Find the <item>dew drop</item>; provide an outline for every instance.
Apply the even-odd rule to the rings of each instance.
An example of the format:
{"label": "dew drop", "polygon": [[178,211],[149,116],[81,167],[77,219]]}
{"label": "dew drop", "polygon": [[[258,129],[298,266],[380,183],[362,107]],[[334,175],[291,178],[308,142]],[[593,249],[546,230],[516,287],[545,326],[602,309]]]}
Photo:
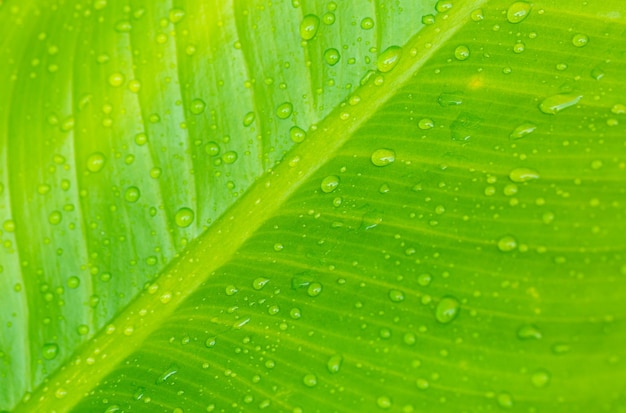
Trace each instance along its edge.
{"label": "dew drop", "polygon": [[327,368],[330,373],[334,374],[339,372],[341,368],[343,361],[343,357],[340,355],[333,355],[328,359],[327,364]]}
{"label": "dew drop", "polygon": [[373,28],[375,24],[374,20],[372,18],[368,17],[362,19],[360,25],[363,30],[369,30]]}
{"label": "dew drop", "polygon": [[132,187],[127,188],[125,192],[124,197],[127,202],[132,203],[137,202],[140,197],[140,190],[136,187],[134,186],[130,186]]}
{"label": "dew drop", "polygon": [[435,9],[440,13],[444,13],[452,9],[453,5],[451,1],[447,0],[438,0],[435,6]]}
{"label": "dew drop", "polygon": [[528,168],[514,168],[509,174],[509,179],[513,182],[517,183],[521,183],[525,182],[539,179],[540,177],[539,173],[535,170]]}
{"label": "dew drop", "polygon": [[470,54],[470,51],[468,47],[464,45],[460,45],[455,49],[454,54],[455,58],[460,61],[463,61],[469,58]]}
{"label": "dew drop", "polygon": [[235,286],[233,285],[229,285],[225,287],[225,292],[227,296],[232,296],[236,294],[240,290]]}
{"label": "dew drop", "polygon": [[72,276],[68,278],[67,283],[68,288],[73,289],[77,289],[80,284],[80,279],[76,276]]}
{"label": "dew drop", "polygon": [[317,378],[315,375],[311,374],[308,374],[303,377],[303,382],[305,386],[310,387],[315,387],[317,384]]}
{"label": "dew drop", "polygon": [[335,22],[336,18],[334,13],[328,12],[323,15],[322,20],[326,25],[331,25]]}
{"label": "dew drop", "polygon": [[325,177],[322,181],[320,186],[323,193],[330,193],[336,190],[339,185],[340,180],[338,176],[334,175],[330,175],[330,176]]}
{"label": "dew drop", "polygon": [[423,130],[426,130],[431,129],[434,127],[434,123],[432,119],[428,118],[422,118],[418,123],[418,127]]}
{"label": "dew drop", "polygon": [[87,158],[87,169],[91,172],[96,173],[100,171],[104,167],[106,160],[105,156],[101,153],[97,152],[92,154]]}
{"label": "dew drop", "polygon": [[205,152],[210,156],[215,156],[219,154],[221,150],[219,146],[216,142],[212,141],[209,141],[205,146]]}
{"label": "dew drop", "polygon": [[526,19],[529,14],[532,6],[528,3],[523,1],[519,1],[512,4],[509,7],[507,11],[507,20],[511,23],[516,24],[521,22]]}
{"label": "dew drop", "polygon": [[320,23],[320,20],[318,16],[313,14],[309,14],[304,17],[300,25],[300,35],[303,40],[310,40],[314,38],[318,31]]}
{"label": "dew drop", "polygon": [[514,237],[510,235],[506,235],[499,239],[497,245],[499,250],[503,252],[510,252],[516,249],[517,247],[517,241]]}
{"label": "dew drop", "polygon": [[243,126],[246,127],[250,126],[254,121],[256,117],[256,116],[254,112],[249,112],[244,116],[243,121]]}
{"label": "dew drop", "polygon": [[387,166],[391,164],[395,161],[395,151],[391,149],[382,148],[374,151],[371,156],[371,160],[372,164],[376,166],[381,167]]}
{"label": "dew drop", "polygon": [[206,108],[206,104],[204,100],[198,98],[193,100],[192,100],[190,104],[189,109],[192,114],[198,115],[204,112]]}
{"label": "dew drop", "polygon": [[324,59],[326,63],[330,66],[333,66],[339,62],[341,56],[338,50],[334,48],[328,48],[324,53]]}
{"label": "dew drop", "polygon": [[138,146],[142,146],[144,145],[148,142],[148,138],[146,134],[144,133],[139,133],[135,136],[134,140],[135,142]]}
{"label": "dew drop", "polygon": [[211,348],[215,347],[216,343],[216,337],[210,337],[206,339],[204,345],[205,343],[205,347],[210,348]]}
{"label": "dew drop", "polygon": [[381,396],[377,398],[377,406],[382,409],[387,409],[391,408],[392,404],[390,397],[386,396]]}
{"label": "dew drop", "polygon": [[460,304],[458,300],[453,297],[448,296],[442,298],[439,302],[436,308],[435,315],[436,320],[441,323],[444,324],[450,323],[452,321],[457,317],[460,310]]}
{"label": "dew drop", "polygon": [[439,105],[443,107],[453,106],[457,106],[463,104],[463,94],[460,92],[444,92],[439,95],[438,100]]}
{"label": "dew drop", "polygon": [[277,107],[276,112],[277,117],[281,119],[287,119],[292,114],[293,110],[293,106],[291,102],[284,102]]}
{"label": "dew drop", "polygon": [[435,23],[435,16],[432,14],[428,14],[423,16],[422,16],[421,20],[422,24],[427,25],[431,25]]}
{"label": "dew drop", "polygon": [[306,132],[298,126],[294,126],[290,128],[290,137],[292,141],[296,143],[300,143],[304,141],[306,138]]}
{"label": "dew drop", "polygon": [[507,393],[500,393],[497,397],[497,401],[499,406],[506,409],[512,408],[514,403],[511,395]]}
{"label": "dew drop", "polygon": [[175,222],[177,226],[181,228],[185,228],[191,225],[194,220],[195,215],[193,210],[187,207],[183,207],[178,210],[175,215]]}
{"label": "dew drop", "polygon": [[313,282],[308,286],[307,290],[307,294],[312,297],[318,296],[321,293],[323,288],[321,284],[317,282]]}
{"label": "dew drop", "polygon": [[522,139],[536,130],[536,125],[532,123],[528,122],[521,124],[514,129],[509,136],[511,140],[515,140]]}
{"label": "dew drop", "polygon": [[416,384],[419,389],[424,390],[428,389],[429,387],[429,382],[426,380],[422,378],[418,378],[416,381]]}
{"label": "dew drop", "polygon": [[388,295],[389,299],[393,302],[400,302],[404,301],[405,297],[403,292],[399,290],[395,289],[391,289],[390,291],[389,289]]}
{"label": "dew drop", "polygon": [[430,284],[432,280],[432,275],[427,273],[423,273],[418,276],[418,284],[421,286],[425,286],[423,287],[430,285]]}
{"label": "dew drop", "polygon": [[225,152],[222,156],[222,161],[226,164],[232,164],[238,159],[238,155],[237,152],[233,151],[227,151],[229,152]]}
{"label": "dew drop", "polygon": [[549,372],[545,370],[541,369],[534,372],[531,376],[531,382],[535,388],[542,388],[548,385],[550,381],[551,377]]}
{"label": "dew drop", "polygon": [[262,277],[258,277],[253,281],[252,285],[255,290],[261,290],[270,280],[267,278]]}
{"label": "dew drop", "polygon": [[161,384],[166,382],[169,378],[178,373],[178,366],[174,364],[172,364],[156,379],[155,384]]}
{"label": "dew drop", "polygon": [[46,360],[52,360],[56,358],[58,354],[59,350],[59,346],[55,343],[47,343],[43,345],[42,350],[42,357]]}
{"label": "dew drop", "polygon": [[401,57],[402,53],[402,48],[398,46],[390,46],[378,56],[377,65],[378,70],[383,73],[389,72],[395,68],[399,61]]}
{"label": "dew drop", "polygon": [[181,9],[175,8],[169,11],[169,21],[175,24],[179,22],[183,19],[185,15],[185,11]]}
{"label": "dew drop", "polygon": [[534,325],[527,324],[529,325],[524,325],[520,327],[517,331],[517,337],[522,340],[538,340],[542,338],[542,334],[540,330]]}
{"label": "dew drop", "polygon": [[481,21],[484,19],[484,14],[482,9],[474,9],[470,14],[471,19],[476,22]]}
{"label": "dew drop", "polygon": [[48,220],[51,225],[58,225],[62,220],[62,215],[60,211],[54,211],[49,215]]}
{"label": "dew drop", "polygon": [[579,102],[583,95],[567,94],[557,94],[546,98],[540,103],[539,108],[543,113],[553,115],[565,109],[575,105]]}
{"label": "dew drop", "polygon": [[583,47],[587,45],[589,41],[589,40],[588,36],[584,34],[578,33],[579,34],[575,34],[572,38],[572,44],[577,47]]}
{"label": "dew drop", "polygon": [[113,87],[118,87],[122,85],[125,79],[124,75],[121,73],[117,72],[110,75],[108,79],[109,84]]}

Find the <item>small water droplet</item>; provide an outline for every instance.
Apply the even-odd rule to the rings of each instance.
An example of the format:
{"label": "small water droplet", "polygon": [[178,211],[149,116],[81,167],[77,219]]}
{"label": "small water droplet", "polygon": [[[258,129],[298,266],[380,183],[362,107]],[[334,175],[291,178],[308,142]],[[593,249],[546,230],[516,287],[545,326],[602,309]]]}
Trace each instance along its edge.
{"label": "small water droplet", "polygon": [[362,19],[360,25],[363,30],[369,30],[373,28],[375,24],[374,20],[372,18],[368,17]]}
{"label": "small water droplet", "polygon": [[376,166],[381,167],[387,166],[391,164],[395,161],[395,151],[391,149],[382,148],[374,151],[371,156],[371,160],[372,164]]}
{"label": "small water droplet", "polygon": [[419,389],[424,390],[428,389],[429,387],[429,382],[426,380],[422,378],[418,378],[416,381],[416,384]]}
{"label": "small water droplet", "polygon": [[139,134],[135,135],[135,142],[138,146],[142,146],[146,144],[148,142],[148,138],[146,134],[144,133],[137,133]]}
{"label": "small water droplet", "polygon": [[210,337],[205,340],[205,343],[204,343],[207,348],[211,348],[215,347],[216,343],[216,337]]}
{"label": "small water droplet", "polygon": [[514,129],[509,136],[511,140],[515,140],[522,139],[536,130],[536,125],[532,123],[528,122],[526,122],[521,124]]}
{"label": "small water droplet", "polygon": [[307,14],[303,19],[300,25],[300,35],[303,40],[310,40],[314,38],[318,31],[320,23],[320,20],[318,16],[313,14]]}
{"label": "small water droplet", "polygon": [[521,22],[526,19],[529,14],[532,6],[528,3],[523,1],[519,1],[510,5],[507,11],[507,20],[511,23],[516,24]]}
{"label": "small water droplet", "polygon": [[175,8],[169,11],[169,21],[175,24],[179,22],[183,19],[185,15],[185,11],[181,9]]}
{"label": "small water droplet", "polygon": [[54,211],[52,212],[51,212],[48,218],[49,223],[52,225],[58,225],[62,220],[62,215],[60,211]]}
{"label": "small water droplet", "polygon": [[422,24],[427,25],[431,25],[435,23],[435,16],[432,14],[428,14],[423,16],[422,16],[421,20]]}
{"label": "small water droplet", "polygon": [[172,364],[156,379],[155,384],[161,384],[166,382],[169,378],[178,373],[179,368],[176,364]]}
{"label": "small water droplet", "polygon": [[293,106],[291,102],[284,102],[277,107],[276,112],[277,117],[281,119],[287,119],[292,114],[293,110]]}
{"label": "small water droplet", "polygon": [[522,340],[538,340],[542,338],[542,334],[540,330],[534,325],[528,324],[520,327],[517,331],[517,337]]}
{"label": "small water droplet", "polygon": [[506,235],[499,239],[497,245],[499,250],[503,252],[510,252],[516,249],[518,244],[517,245],[517,241],[513,236],[509,235]]}
{"label": "small water droplet", "polygon": [[322,181],[320,186],[322,191],[325,193],[330,193],[336,190],[336,189],[339,185],[340,180],[338,176],[334,175],[330,175],[330,176],[325,177]]}
{"label": "small water droplet", "polygon": [[463,96],[462,92],[445,92],[440,94],[438,98],[438,102],[442,107],[455,106],[461,105],[463,102]]}
{"label": "small water droplet", "polygon": [[468,47],[464,45],[460,45],[455,49],[454,54],[455,58],[460,61],[463,61],[469,58],[470,54],[470,51]]}
{"label": "small water droplet", "polygon": [[453,4],[451,1],[447,0],[438,0],[435,6],[435,9],[440,13],[444,13],[448,11],[453,8]]}
{"label": "small water droplet", "polygon": [[56,358],[58,354],[59,350],[59,346],[55,343],[47,343],[43,345],[42,350],[42,357],[46,360],[52,360]]}
{"label": "small water droplet", "polygon": [[469,141],[478,129],[482,120],[481,118],[476,116],[469,113],[464,112],[459,114],[455,120],[450,124],[451,139],[457,141]]}
{"label": "small water droplet", "polygon": [[539,179],[540,177],[539,173],[535,170],[528,168],[514,168],[509,174],[509,179],[513,182],[517,183],[521,183],[525,182]]}
{"label": "small water droplet", "polygon": [[425,287],[426,286],[427,286],[431,283],[432,279],[432,275],[427,273],[423,273],[418,276],[418,284]]}
{"label": "small water droplet", "polygon": [[124,197],[127,202],[132,203],[137,202],[137,201],[140,197],[140,191],[137,187],[133,186],[130,186],[125,192]]}
{"label": "small water droplet", "polygon": [[381,396],[377,398],[377,406],[382,409],[387,409],[391,408],[392,404],[392,401],[390,397],[386,396]]}
{"label": "small water droplet", "polygon": [[205,145],[205,152],[210,156],[215,156],[219,154],[221,150],[219,145],[215,142],[211,141]]}
{"label": "small water droplet", "polygon": [[555,343],[552,347],[551,349],[554,354],[558,355],[562,355],[567,353],[570,352],[571,348],[569,344],[565,343]]}
{"label": "small water droplet", "polygon": [[341,368],[343,361],[343,357],[340,355],[333,355],[328,359],[327,363],[327,367],[329,372],[334,374],[339,372]]}
{"label": "small water droplet", "polygon": [[300,143],[304,141],[306,138],[306,132],[298,126],[294,126],[290,128],[290,137],[292,141],[296,143]]}
{"label": "small water droplet", "polygon": [[324,59],[327,64],[331,66],[333,66],[338,63],[341,57],[341,56],[338,50],[334,48],[328,48],[324,53]]}
{"label": "small water droplet", "polygon": [[317,377],[313,374],[308,374],[303,377],[303,382],[305,386],[310,387],[315,387],[317,384]]}
{"label": "small water droplet", "polygon": [[225,287],[225,292],[227,296],[231,296],[236,294],[239,290],[236,286],[232,285],[229,285]]}
{"label": "small water droplet", "polygon": [[575,105],[579,102],[583,95],[569,94],[557,94],[546,98],[540,103],[539,108],[543,113],[553,115],[565,109]]}
{"label": "small water droplet", "polygon": [[244,116],[243,121],[243,126],[246,127],[250,126],[254,121],[256,117],[256,114],[253,112],[249,112]]}
{"label": "small water droplet", "polygon": [[575,34],[572,38],[572,44],[577,47],[583,47],[587,45],[589,41],[589,40],[588,36],[584,34],[578,33],[579,34]]}
{"label": "small water droplet", "polygon": [[383,73],[389,72],[395,68],[399,61],[401,57],[402,53],[402,48],[398,46],[390,46],[378,56],[377,65],[378,70]]}
{"label": "small water droplet", "polygon": [[389,289],[388,295],[389,299],[393,302],[400,302],[404,301],[405,297],[403,292],[399,290],[395,289],[391,289],[390,291]]}
{"label": "small water droplet", "polygon": [[205,101],[199,98],[192,100],[189,106],[189,109],[191,113],[197,115],[201,114],[205,111],[206,107],[206,105]]}
{"label": "small water droplet", "polygon": [[448,296],[442,298],[437,305],[435,313],[435,317],[437,321],[443,324],[449,323],[455,319],[458,315],[460,310],[460,304],[458,300],[453,297]]}
{"label": "small water droplet", "polygon": [[497,397],[497,401],[499,406],[506,409],[512,408],[514,403],[513,404],[513,399],[511,395],[507,393],[500,393]]}
{"label": "small water droplet", "polygon": [[549,372],[545,370],[541,369],[534,372],[531,377],[531,382],[534,386],[538,388],[542,388],[548,385],[550,381],[551,377]]}
{"label": "small water droplet", "polygon": [[105,156],[101,152],[97,152],[90,155],[87,159],[87,167],[88,171],[95,173],[99,172],[104,167],[106,160]]}
{"label": "small water droplet", "polygon": [[178,227],[183,228],[190,226],[194,220],[195,215],[192,209],[184,207],[179,209],[176,213],[175,218],[175,222]]}
{"label": "small water droplet", "polygon": [[109,84],[113,87],[118,87],[122,85],[125,79],[124,75],[121,73],[117,72],[110,75],[108,79]]}
{"label": "small water droplet", "polygon": [[479,8],[472,11],[470,14],[471,19],[476,22],[481,21],[484,19],[484,15],[483,10]]}
{"label": "small water droplet", "polygon": [[72,289],[76,289],[80,285],[80,281],[79,277],[75,276],[72,276],[67,279],[67,284],[68,288]]}
{"label": "small water droplet", "polygon": [[432,119],[428,118],[422,118],[418,123],[418,127],[423,130],[425,130],[432,129],[434,126],[434,122]]}
{"label": "small water droplet", "polygon": [[258,278],[257,278],[253,281],[252,285],[255,290],[260,290],[270,281],[268,278],[260,277]]}
{"label": "small water droplet", "polygon": [[225,164],[232,164],[238,159],[238,155],[237,152],[233,151],[227,151],[229,152],[225,152],[222,156],[222,160],[224,163]]}
{"label": "small water droplet", "polygon": [[321,284],[317,282],[313,282],[308,286],[307,290],[307,294],[312,297],[318,296],[321,293],[323,288]]}
{"label": "small water droplet", "polygon": [[323,15],[322,20],[326,25],[332,25],[335,21],[336,18],[334,13],[328,12]]}

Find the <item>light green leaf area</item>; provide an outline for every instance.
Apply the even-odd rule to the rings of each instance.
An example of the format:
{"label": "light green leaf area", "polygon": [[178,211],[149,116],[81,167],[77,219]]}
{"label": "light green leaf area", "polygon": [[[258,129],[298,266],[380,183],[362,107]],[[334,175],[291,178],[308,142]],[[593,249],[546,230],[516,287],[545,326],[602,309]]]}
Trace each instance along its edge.
{"label": "light green leaf area", "polygon": [[626,17],[619,0],[576,2],[453,1],[425,2],[222,1],[122,2],[99,0],[72,2],[1,2],[0,93],[0,292],[0,409],[18,412],[229,412],[262,410],[276,412],[626,412],[626,82]]}

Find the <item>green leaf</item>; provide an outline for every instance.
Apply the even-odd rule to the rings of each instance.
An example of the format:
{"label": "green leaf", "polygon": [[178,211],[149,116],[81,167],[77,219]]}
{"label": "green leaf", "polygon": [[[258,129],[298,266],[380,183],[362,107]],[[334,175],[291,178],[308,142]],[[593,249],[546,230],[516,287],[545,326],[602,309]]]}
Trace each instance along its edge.
{"label": "green leaf", "polygon": [[21,412],[221,412],[266,410],[280,412],[422,411],[625,412],[626,299],[626,139],[626,19],[617,0],[578,2],[449,1],[351,2],[292,1],[60,2],[0,2],[2,36],[0,79],[0,215],[2,246],[0,250],[0,408]]}

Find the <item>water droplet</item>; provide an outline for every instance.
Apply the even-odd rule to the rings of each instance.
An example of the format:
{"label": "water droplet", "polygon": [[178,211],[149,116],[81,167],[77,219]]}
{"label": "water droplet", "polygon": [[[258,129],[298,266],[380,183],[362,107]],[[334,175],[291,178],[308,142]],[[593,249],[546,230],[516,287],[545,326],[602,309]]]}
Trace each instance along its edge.
{"label": "water droplet", "polygon": [[52,360],[56,358],[58,354],[59,350],[59,346],[55,343],[47,343],[43,345],[42,350],[42,357],[46,360]]}
{"label": "water droplet", "polygon": [[70,276],[67,281],[67,285],[70,289],[74,289],[78,287],[80,284],[80,279],[76,276]]}
{"label": "water droplet", "polygon": [[455,49],[454,54],[455,58],[460,61],[463,61],[469,58],[470,54],[470,51],[468,47],[464,45],[460,45]]}
{"label": "water droplet", "polygon": [[428,118],[422,118],[418,123],[418,127],[423,130],[425,130],[432,129],[434,126],[434,122],[432,119]]}
{"label": "water droplet", "polygon": [[474,9],[470,14],[471,19],[476,22],[481,21],[484,19],[484,14],[482,9]]}
{"label": "water droplet", "polygon": [[192,100],[189,106],[189,109],[192,114],[198,115],[204,112],[206,108],[206,104],[204,100],[203,100],[199,98]]}
{"label": "water droplet", "polygon": [[300,143],[304,141],[306,137],[306,132],[298,126],[294,126],[290,128],[290,137],[292,141],[296,143]]}
{"label": "water droplet", "polygon": [[227,296],[231,296],[236,294],[239,291],[237,287],[233,285],[229,285],[225,287],[225,292]]}
{"label": "water droplet", "polygon": [[100,171],[104,167],[106,160],[105,156],[101,153],[97,152],[92,154],[87,158],[87,169],[91,172],[95,173]]}
{"label": "water droplet", "polygon": [[424,390],[428,389],[429,387],[429,382],[426,380],[422,378],[418,378],[416,381],[416,384],[419,389]]}
{"label": "water droplet", "polygon": [[390,46],[378,56],[377,65],[378,70],[383,73],[389,72],[395,68],[399,61],[401,57],[402,53],[402,48],[398,46]]}
{"label": "water droplet", "polygon": [[333,66],[339,62],[341,56],[338,50],[334,48],[328,48],[324,53],[324,59],[327,64],[331,66]]}
{"label": "water droplet", "polygon": [[66,397],[68,393],[64,388],[58,387],[55,392],[55,397],[58,399],[62,399]]}
{"label": "water droplet", "polygon": [[175,8],[169,11],[169,21],[175,24],[179,22],[183,19],[185,15],[185,11],[181,9]]}
{"label": "water droplet", "polygon": [[276,112],[277,117],[281,119],[287,119],[292,114],[293,110],[293,106],[291,102],[284,102],[277,107]]}
{"label": "water droplet", "polygon": [[298,308],[292,308],[290,311],[290,317],[293,319],[298,319],[302,317],[301,310]]}
{"label": "water droplet", "polygon": [[392,403],[391,399],[387,396],[381,396],[377,398],[377,406],[382,409],[387,409],[391,408],[392,404]]}
{"label": "water droplet", "polygon": [[425,287],[426,286],[427,286],[431,283],[432,279],[432,275],[427,273],[423,273],[418,276],[418,284]]}
{"label": "water droplet", "polygon": [[146,134],[144,133],[138,133],[135,137],[134,141],[138,146],[142,146],[146,144],[148,142],[148,138]]}
{"label": "water droplet", "polygon": [[510,139],[514,140],[521,139],[530,134],[536,130],[536,125],[532,123],[528,122],[526,122],[521,124],[514,129],[509,136],[511,138]]}
{"label": "water droplet", "polygon": [[90,330],[89,326],[84,324],[82,324],[78,326],[77,329],[78,334],[83,336],[88,334]]}
{"label": "water droplet", "polygon": [[567,94],[557,94],[546,98],[540,103],[539,108],[543,113],[553,115],[565,109],[575,105],[579,102],[583,95]]}
{"label": "water droplet", "polygon": [[320,186],[322,191],[325,193],[330,193],[336,190],[336,189],[339,185],[340,180],[338,176],[334,175],[330,175],[330,176],[325,177],[322,181]]}
{"label": "water droplet", "polygon": [[579,34],[575,34],[572,38],[572,44],[577,47],[583,47],[587,45],[589,41],[589,40],[588,36],[584,34],[578,33]]}
{"label": "water droplet", "polygon": [[531,382],[534,386],[538,388],[542,388],[549,384],[551,377],[549,372],[545,370],[541,369],[534,372],[531,377]]}
{"label": "water droplet", "polygon": [[611,112],[614,114],[626,114],[626,105],[619,103],[617,104],[616,104],[611,108]]}
{"label": "water droplet", "polygon": [[62,220],[62,215],[60,211],[54,211],[49,215],[48,220],[51,225],[55,225],[59,224]]}
{"label": "water droplet", "polygon": [[459,114],[455,120],[451,123],[450,127],[451,139],[457,141],[467,141],[471,139],[471,138],[479,127],[482,119],[474,115],[464,112]]}
{"label": "water droplet", "polygon": [[390,149],[381,148],[374,151],[371,156],[371,160],[372,164],[376,166],[381,167],[387,166],[391,164],[395,161],[395,155],[396,155],[394,150]]}
{"label": "water droplet", "polygon": [[517,247],[517,241],[514,237],[510,235],[506,235],[499,239],[497,245],[499,250],[503,252],[510,252],[516,249]]}
{"label": "water droplet", "polygon": [[528,168],[514,168],[509,174],[509,179],[513,182],[517,183],[521,183],[533,180],[536,180],[540,178],[539,173],[535,170]]}
{"label": "water droplet", "polygon": [[176,364],[172,364],[155,380],[155,384],[161,384],[166,382],[169,378],[178,373],[179,368]]}
{"label": "water droplet", "polygon": [[229,152],[225,152],[222,156],[222,161],[226,164],[232,164],[238,159],[238,155],[237,152],[233,151],[227,151]]}
{"label": "water droplet", "polygon": [[178,227],[183,228],[190,226],[194,220],[195,215],[192,209],[184,207],[179,209],[176,213],[175,218],[175,222]]}
{"label": "water droplet", "polygon": [[260,290],[270,281],[268,278],[260,277],[258,278],[257,278],[253,281],[252,285],[255,290]]}
{"label": "water droplet", "polygon": [[300,25],[300,34],[302,39],[306,41],[314,38],[318,31],[320,23],[320,20],[318,16],[313,14],[309,14],[304,17]]}
{"label": "water droplet", "polygon": [[461,105],[463,102],[463,96],[462,92],[445,92],[440,94],[438,98],[438,102],[442,107],[455,106]]}
{"label": "water droplet", "polygon": [[497,396],[497,401],[499,406],[506,409],[514,407],[513,406],[513,400],[511,395],[507,393],[502,393]]}
{"label": "water droplet", "polygon": [[552,347],[551,349],[554,354],[558,355],[562,355],[567,353],[570,352],[571,348],[569,344],[565,343],[555,343]]}
{"label": "water droplet", "polygon": [[334,374],[339,372],[341,368],[343,361],[343,357],[340,355],[333,355],[328,359],[327,366],[329,372]]}
{"label": "water droplet", "polygon": [[318,296],[322,291],[323,288],[321,284],[316,282],[312,282],[308,287],[307,290],[307,294],[312,297]]}
{"label": "water droplet", "polygon": [[137,202],[137,201],[140,197],[140,191],[137,187],[133,186],[127,188],[125,192],[124,197],[127,202],[132,203]]}
{"label": "water droplet", "polygon": [[308,374],[303,377],[303,382],[305,386],[310,387],[315,387],[317,384],[317,378],[315,375],[311,374]]}
{"label": "water droplet", "polygon": [[218,144],[216,142],[210,141],[205,146],[205,151],[208,155],[213,156],[217,156],[220,152],[220,148]]}
{"label": "water droplet", "polygon": [[243,126],[246,127],[250,126],[254,121],[256,117],[256,116],[254,112],[249,112],[244,116],[243,121]]}
{"label": "water droplet", "polygon": [[334,13],[328,12],[323,15],[322,20],[326,25],[332,25],[335,21],[336,18]]}
{"label": "water droplet", "polygon": [[125,79],[124,75],[121,73],[117,72],[110,75],[108,79],[109,84],[114,87],[118,87],[122,85]]}
{"label": "water droplet", "polygon": [[399,290],[395,289],[391,289],[388,293],[389,299],[393,302],[400,302],[404,301],[405,297],[403,292]]}
{"label": "water droplet", "polygon": [[538,340],[542,338],[542,334],[540,330],[534,325],[527,324],[529,325],[524,325],[520,327],[517,331],[517,337],[522,340]]}
{"label": "water droplet", "polygon": [[373,28],[375,24],[374,20],[372,18],[368,17],[362,19],[360,25],[363,30],[369,30]]}
{"label": "water droplet", "polygon": [[452,321],[457,317],[460,310],[460,304],[458,300],[453,297],[448,296],[442,298],[439,302],[436,308],[435,315],[436,320],[441,323],[444,324],[450,323]]}
{"label": "water droplet", "polygon": [[507,20],[511,23],[516,24],[521,22],[526,19],[529,14],[532,6],[528,3],[523,1],[513,3],[508,9],[507,12]]}
{"label": "water droplet", "polygon": [[452,9],[453,5],[451,1],[447,0],[438,0],[435,6],[435,9],[440,13],[444,13]]}

